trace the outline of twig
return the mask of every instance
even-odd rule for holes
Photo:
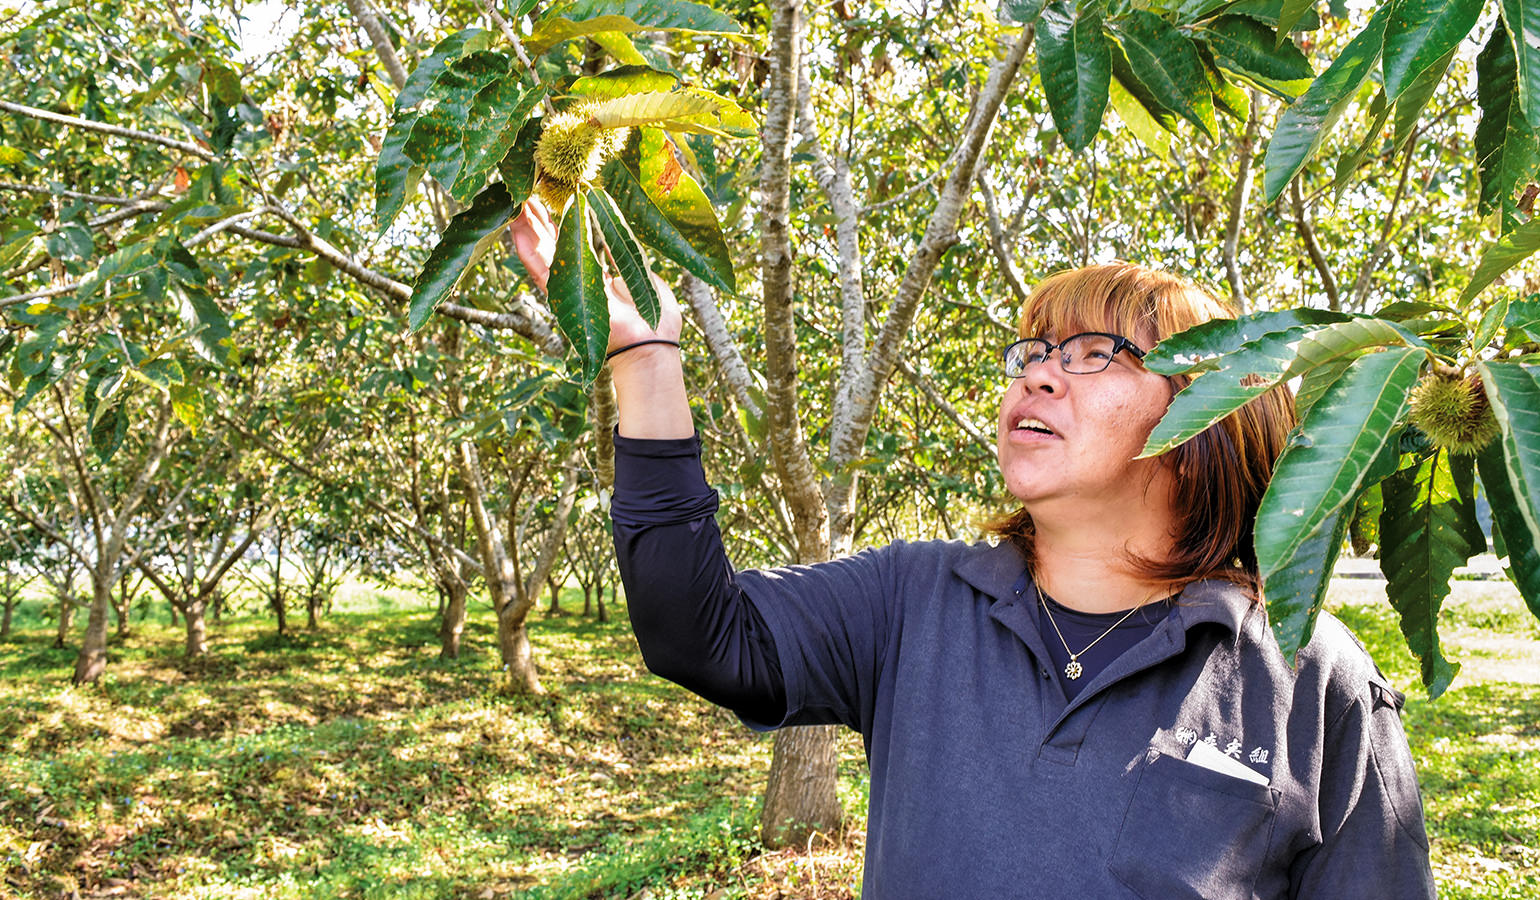
[[[157,144],[182,151],[208,161],[218,160],[218,155],[192,143],[134,129],[125,128],[0,100],[0,110],[85,130],[89,130],[139,141]]]

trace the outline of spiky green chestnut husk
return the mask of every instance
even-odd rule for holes
[[[1413,390],[1410,399],[1411,421],[1428,436],[1435,446],[1455,454],[1470,455],[1476,453],[1497,437],[1500,429],[1479,378],[1443,372],[1434,372],[1425,376]]]
[[[535,150],[537,169],[536,191],[551,208],[559,210],[579,187],[593,183],[604,163],[623,148],[629,132],[629,128],[606,128],[593,116],[591,104],[583,104],[549,116]]]

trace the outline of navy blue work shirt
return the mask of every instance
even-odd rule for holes
[[[624,481],[647,482],[651,504],[668,500],[638,469],[690,465],[686,443],[617,441],[616,543],[637,633],[650,666],[648,616],[706,599],[695,619],[709,636],[702,657],[724,647],[745,681],[764,680],[766,669],[742,663],[757,653],[772,654],[783,719],[754,726],[842,723],[862,734],[872,774],[863,897],[872,898],[1332,898],[1432,898],[1434,893],[1419,791],[1398,713],[1401,701],[1345,626],[1324,612],[1294,668],[1285,662],[1259,608],[1236,586],[1216,580],[1194,584],[1178,595],[1173,612],[1066,700],[1029,591],[1018,591],[1024,560],[1012,545],[900,542],[823,564],[734,573],[722,554],[714,521],[700,518],[699,487],[681,493],[692,515],[639,523]],[[669,543],[681,565],[637,571],[650,541]],[[672,462],[647,461],[648,445],[667,448]],[[705,542],[706,551],[677,552],[681,541]],[[737,629],[752,632],[737,644],[723,637]],[[670,660],[669,672],[688,671],[688,663]]]

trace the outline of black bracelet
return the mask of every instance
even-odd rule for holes
[[[665,344],[678,348],[681,344],[677,341],[659,338],[653,338],[640,341],[624,346],[608,352],[605,357],[606,361],[622,353],[632,349],[646,345],[655,344]]]

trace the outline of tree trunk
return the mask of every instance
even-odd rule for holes
[[[88,624],[76,662],[73,683],[78,685],[95,682],[106,668],[107,621],[112,599],[112,585],[106,574],[93,571],[91,575],[92,587],[92,601],[89,609]]]
[[[202,656],[207,652],[207,629],[205,617],[207,599],[200,596],[188,602],[182,610],[185,621],[185,655],[190,658]]]
[[[439,634],[441,644],[440,659],[457,659],[460,655],[467,610],[468,587],[463,580],[452,578],[439,579],[439,589],[448,598],[440,621]]]
[[[761,822],[763,842],[774,847],[804,846],[814,832],[832,835],[838,828],[843,815],[836,794],[836,750],[837,728],[830,726],[783,728],[777,735],[774,758],[769,776]]]
[[[286,599],[281,588],[269,589],[268,596],[270,609],[274,612],[277,623],[277,634],[281,636],[287,634]]]
[[[113,611],[116,618],[116,637],[121,640],[130,636],[131,630],[131,624],[130,620],[133,595],[130,589],[129,580],[125,575],[120,581],[118,598],[112,605]]]
[[[10,638],[13,625],[13,612],[19,601],[19,594],[7,593],[3,606],[3,612],[0,612],[0,640]]]
[[[507,604],[499,618],[499,645],[506,672],[505,688],[514,693],[541,694],[545,690],[540,682],[523,616],[513,616],[514,604]]]
[[[68,644],[68,640],[72,629],[75,610],[75,604],[71,589],[67,586],[60,591],[59,598],[58,626],[55,641],[53,645],[54,649],[64,649]]]
[[[560,589],[558,584],[552,579],[546,579],[550,597],[550,601],[548,613],[552,615],[561,615],[563,611],[560,606]]]

